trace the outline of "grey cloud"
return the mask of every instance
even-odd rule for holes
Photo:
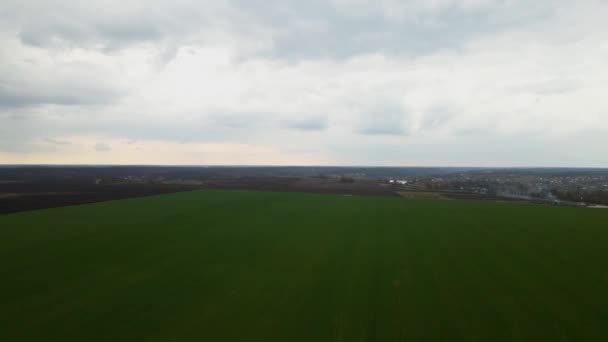
[[[271,44],[265,53],[277,58],[295,59],[320,58],[347,58],[358,54],[379,53],[417,55],[444,49],[457,48],[481,33],[498,32],[507,28],[532,22],[542,15],[551,10],[551,6],[535,6],[532,12],[530,6],[519,1],[505,3],[498,1],[494,7],[483,7],[472,11],[463,6],[449,6],[433,12],[422,11],[413,16],[402,16],[388,21],[385,12],[364,9],[365,15],[352,15],[328,1],[320,0],[303,1],[297,0],[275,1],[251,0],[235,0],[230,2],[220,1],[209,3],[178,1],[171,6],[171,2],[155,1],[136,10],[127,7],[123,10],[106,11],[103,3],[92,3],[87,11],[83,6],[70,6],[69,0],[62,7],[41,6],[49,14],[35,21],[25,20],[19,23],[20,38],[25,44],[39,46],[67,45],[81,47],[110,49],[119,48],[130,44],[151,41],[169,45],[164,58],[170,58],[176,47],[185,43],[201,43],[201,39],[189,38],[198,35],[234,35],[247,38],[251,41],[261,42],[270,36]],[[518,20],[522,15],[506,15],[502,12],[519,14],[533,12],[537,15]],[[413,8],[412,4],[404,8]]]
[[[404,134],[404,130],[399,126],[385,125],[376,125],[374,126],[364,127],[359,130],[360,133],[366,135],[400,135]]]
[[[7,111],[0,107],[0,151],[5,152],[26,152],[27,150],[26,142],[30,142],[37,133],[33,133],[31,128],[32,126],[25,115],[21,113],[11,111]]]
[[[161,20],[164,13],[157,11],[160,3],[151,1],[147,6],[137,7],[136,2],[122,2],[106,1],[102,2],[90,1],[85,4],[70,0],[38,2],[24,0],[10,3],[5,6],[16,14],[15,18],[11,18],[18,31],[18,37],[24,44],[39,47],[65,46],[83,48],[109,48],[118,47],[129,43],[156,40],[161,39],[163,35],[162,28],[166,26]]]
[[[407,133],[404,127],[404,114],[400,111],[393,109],[385,109],[366,115],[358,130],[358,133],[366,135],[402,135]]]
[[[25,107],[35,105],[51,104],[58,105],[88,105],[107,104],[117,98],[120,94],[112,92],[96,91],[86,92],[80,91],[70,94],[49,92],[25,89],[20,94],[13,92],[6,92],[0,87],[0,108],[5,107]]]
[[[66,140],[47,137],[43,138],[47,133],[42,125],[31,125],[24,122],[10,126],[5,126],[11,122],[0,119],[0,152],[16,153],[45,152],[53,151],[66,146],[72,145],[72,143]]]
[[[77,48],[92,49],[110,53],[135,44],[150,42],[156,45],[166,45],[161,60],[166,63],[166,59],[171,57],[179,46],[193,44],[222,43],[231,44],[223,40],[252,39],[244,40],[259,44],[268,32],[244,11],[234,6],[227,0],[219,0],[211,2],[202,2],[186,0],[170,1],[155,0],[145,1],[88,1],[85,6],[81,1],[70,0],[42,2],[25,1],[19,2],[15,1],[7,3],[6,17],[10,13],[16,14],[14,18],[8,18],[12,24],[11,30],[16,30],[22,43],[31,46],[46,48]],[[0,20],[4,16],[0,13]]]
[[[496,6],[469,11],[459,5],[410,15],[387,16],[383,11],[364,11],[356,16],[331,5],[331,0],[286,1],[244,0],[198,2],[194,0],[146,1],[14,0],[5,0],[0,11],[0,150],[22,153],[55,150],[72,137],[88,136],[103,142],[105,137],[144,144],[146,140],[256,143],[290,150],[323,149],[336,156],[342,148],[353,148],[345,161],[381,163],[389,159],[469,163],[475,145],[480,161],[515,163],[547,155],[546,149],[560,152],[539,161],[544,164],[577,162],[576,152],[607,165],[604,150],[608,125],[601,93],[605,73],[603,45],[605,28],[601,0],[586,2],[589,12],[573,13],[584,6],[574,1],[562,11],[567,20],[543,20],[563,4],[565,0],[496,1]],[[540,136],[526,125],[532,120],[556,141],[533,141],[518,135],[492,141],[493,136],[525,131]],[[593,142],[583,144],[574,132],[591,125],[601,131]],[[546,43],[548,38],[573,30],[571,43]],[[112,149],[102,142],[88,145],[90,151]],[[518,153],[495,154],[495,150],[513,147]],[[536,98],[541,100],[531,108],[525,107]],[[567,159],[560,156],[561,149],[569,151]],[[591,11],[598,15],[594,22],[589,20]],[[410,149],[402,149],[405,135]],[[580,114],[591,99],[598,99]],[[537,144],[536,150],[527,148],[527,144]],[[182,52],[198,51],[196,57]],[[159,69],[157,60],[168,67]],[[519,113],[530,109],[530,116]],[[432,2],[457,3],[451,0]]]
[[[379,7],[370,2],[369,8],[362,8],[363,15],[349,15],[348,4],[339,9],[329,1],[314,0],[310,1],[289,0],[278,3],[272,1],[254,0],[242,0],[238,3],[267,27],[279,28],[282,33],[276,36],[273,53],[276,57],[292,59],[321,58],[345,58],[369,52],[404,55],[418,55],[440,50],[455,49],[483,33],[499,32],[506,29],[531,23],[552,10],[551,6],[535,6],[533,11],[528,3],[515,1],[510,3],[496,2],[496,6],[481,7],[471,11],[465,6],[446,6],[437,11],[421,11],[414,14],[387,20],[386,12],[369,10]],[[525,19],[517,19],[525,16],[506,16],[503,12],[526,13]],[[413,5],[402,6],[411,9]]]
[[[163,32],[156,26],[152,20],[146,19],[138,21],[133,21],[130,17],[128,21],[118,22],[114,21],[100,27],[96,32],[101,36],[113,40],[136,41],[160,40],[163,36]]]
[[[62,64],[46,65],[47,60],[43,60],[39,63],[32,65],[31,69],[22,65],[11,67],[10,62],[5,66],[0,65],[0,108],[19,108],[46,104],[72,106],[81,105],[99,105],[110,104],[125,94],[125,90],[121,89],[117,84],[112,84],[115,80],[103,70],[90,65],[76,65]]]
[[[51,144],[55,145],[64,146],[72,144],[68,141],[57,140],[55,139],[49,138],[45,138],[44,141]]]
[[[456,116],[455,110],[443,107],[440,107],[429,110],[424,113],[420,127],[423,129],[435,129],[444,126]]]
[[[289,129],[305,131],[313,131],[324,130],[327,126],[327,116],[307,116],[290,119],[282,119],[277,117],[277,115],[268,113],[266,114],[252,112],[254,113],[224,113],[211,115],[206,121],[208,127],[219,127],[229,129],[254,129],[267,128],[272,126],[276,126]]]
[[[216,114],[210,115],[207,121],[207,125],[214,127],[220,127],[232,129],[257,127],[265,125],[267,120],[267,116],[259,113],[222,113],[220,114]]]
[[[309,117],[301,118],[290,120],[285,121],[283,124],[284,127],[291,129],[299,130],[304,131],[314,131],[323,130],[327,128],[327,118],[324,116],[320,116],[318,117]]]
[[[0,152],[15,153],[26,153],[34,151],[39,151],[39,149],[32,146],[31,141],[27,140],[23,140],[23,137],[18,140],[0,139]]]
[[[92,47],[101,45],[105,48],[116,48],[134,42],[160,40],[164,35],[151,20],[141,19],[135,16],[126,20],[116,19],[112,21],[100,22],[89,22],[88,18],[79,18],[77,13],[73,18],[68,18],[55,16],[45,22],[25,24],[18,36],[24,44],[40,47],[44,47],[64,44],[81,47]]]
[[[105,143],[97,143],[94,147],[97,152],[107,152],[112,150],[111,146]]]

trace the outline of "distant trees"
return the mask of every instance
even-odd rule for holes
[[[580,202],[597,204],[608,205],[608,191],[595,191],[585,192],[577,189],[575,190],[569,190],[565,191],[561,190],[552,190],[551,193],[556,197],[561,200],[573,202]]]

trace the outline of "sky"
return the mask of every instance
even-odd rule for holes
[[[608,0],[288,0],[278,1],[266,0],[119,0],[0,0],[0,164],[302,165],[417,166],[502,166],[608,167]]]

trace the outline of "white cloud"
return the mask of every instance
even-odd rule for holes
[[[20,44],[18,40],[3,36],[1,41],[0,48],[0,107],[16,107],[41,104],[61,104],[65,105],[80,104],[103,104],[114,100],[125,92],[127,87],[114,61],[111,57],[80,49],[73,49],[57,53],[42,49],[28,47]]]
[[[169,2],[159,1],[153,5],[94,2],[86,6],[73,2],[55,1],[36,6],[35,2],[12,3],[13,18],[0,25],[0,149],[0,162],[59,160],[58,148],[74,159],[82,152],[81,162],[123,161],[131,149],[116,141],[144,140],[150,148],[166,149],[177,157],[158,157],[149,152],[134,160],[140,163],[167,163],[278,164],[300,163],[389,164],[471,164],[530,165],[542,161],[543,165],[581,164],[608,167],[608,162],[594,146],[608,143],[601,133],[608,133],[608,102],[603,95],[608,76],[605,62],[608,57],[608,4],[600,1],[544,2],[528,11],[521,1],[339,1],[332,3],[347,15],[336,14],[336,23],[348,23],[352,14],[380,12],[387,22],[408,21],[426,35],[439,36],[466,26],[466,34],[454,45],[437,45],[412,53],[370,46],[322,46],[337,53],[324,56],[302,54],[295,59],[285,50],[284,39],[309,42],[319,35],[329,35],[342,27],[328,25],[326,16],[303,15],[296,24],[269,21],[264,15],[236,2],[215,2],[202,5],[190,1]],[[66,141],[65,137],[103,137],[84,150],[74,148],[87,144],[52,144],[50,139]],[[471,30],[466,21],[481,15],[489,29]],[[214,156],[210,158],[183,157],[179,149]],[[487,152],[509,146],[522,154]],[[383,36],[388,26],[375,31],[371,25],[367,34]],[[107,144],[110,150],[95,154],[96,143]],[[37,16],[37,9],[63,15]],[[591,153],[588,159],[576,158],[577,153]],[[434,21],[447,23],[429,28],[427,23]],[[560,146],[562,155],[546,152]],[[284,3],[285,14],[296,4]],[[525,141],[536,148],[520,148]],[[457,12],[459,20],[447,18]],[[470,157],[472,152],[487,159]],[[591,134],[593,139],[580,139]]]

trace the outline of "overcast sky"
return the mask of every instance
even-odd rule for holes
[[[450,166],[575,166],[608,167],[608,0],[285,0],[198,0],[119,0],[0,0],[0,163],[110,164],[339,165]]]

